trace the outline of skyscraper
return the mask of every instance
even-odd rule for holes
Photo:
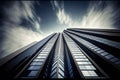
[[[11,54],[0,60],[0,80],[31,80],[52,79],[112,79],[119,78],[120,74],[120,38],[120,32],[119,30],[105,29],[86,29],[72,28],[70,29],[65,30],[61,33],[55,33],[50,35],[44,39],[39,42],[35,42]]]

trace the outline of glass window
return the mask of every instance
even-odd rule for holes
[[[56,68],[57,66],[57,64],[53,65],[55,66],[52,65],[52,70]]]
[[[83,55],[84,57],[84,54],[72,54],[75,56],[79,56]]]
[[[33,65],[42,65],[42,62],[40,61],[34,61],[30,64]]]
[[[75,49],[71,48],[71,51],[73,52],[76,51],[74,52],[81,51],[79,49]]]
[[[80,65],[88,65],[92,63],[89,62],[76,62]]]
[[[52,66],[56,65],[57,61],[58,60],[54,61],[54,62]]]
[[[94,66],[90,65],[81,65],[83,66],[79,65],[79,68],[82,70],[96,70]]]
[[[51,47],[47,47],[45,48],[44,49],[44,50],[49,49],[50,51]]]
[[[81,69],[86,69],[86,67],[84,66],[79,66],[80,69],[83,70]]]
[[[73,53],[77,53],[75,54],[79,53],[83,53],[80,51],[78,52],[71,52]]]
[[[38,71],[29,71],[31,72],[27,75],[30,77],[33,77],[37,75]]]
[[[42,53],[38,55],[40,56],[43,55],[41,56],[46,56],[48,54]]]
[[[95,71],[82,71],[83,75],[86,76],[98,76]]]
[[[85,65],[86,69],[92,70],[96,70],[94,66],[90,65]]]
[[[64,71],[64,67],[60,64],[59,63],[59,67]]]
[[[39,59],[41,58],[36,58],[32,61],[44,61],[46,59],[43,58]]]
[[[42,56],[44,58],[47,56],[45,55],[38,55],[37,58]]]
[[[104,56],[109,54],[106,52],[102,52],[101,55]]]
[[[97,47],[92,47],[94,48],[90,48],[93,49],[97,49]]]
[[[56,69],[55,69],[51,72],[51,76],[53,76],[53,74],[56,75],[55,72],[56,74]]]
[[[76,46],[69,45],[67,46],[71,49],[75,47]]]
[[[46,54],[50,51],[46,51],[44,50],[40,53],[46,53]]]
[[[103,53],[105,51],[102,50],[100,50],[95,52],[99,53]]]
[[[120,61],[116,61],[118,62],[115,62],[115,64],[120,64]]]
[[[109,59],[115,57],[113,56],[109,54],[110,55],[106,55],[105,58]]]
[[[119,60],[118,58],[114,58],[110,59],[110,61],[115,62]]]
[[[64,76],[64,72],[60,69],[59,68],[59,73],[63,76]]]
[[[44,49],[41,51],[49,51],[51,49]]]
[[[46,56],[38,56],[35,58],[46,58]]]
[[[82,58],[84,59],[76,59],[76,61],[90,61],[86,58]]]
[[[91,75],[87,72],[89,71],[82,71],[83,75],[85,76],[89,76]]]
[[[76,58],[86,58],[86,56],[73,56]]]
[[[64,64],[63,60],[59,59],[60,62],[59,63],[63,65],[64,65]]]
[[[96,47],[93,45],[89,45],[90,48]]]
[[[29,67],[28,70],[40,70],[40,67],[42,66],[33,66],[33,65]]]
[[[63,76],[62,76],[59,74],[58,73],[58,78],[63,78]]]
[[[98,51],[102,49],[99,48],[95,48],[97,49],[94,49],[94,51]]]

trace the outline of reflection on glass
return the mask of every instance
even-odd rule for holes
[[[27,69],[30,70],[39,70],[41,66],[31,66]]]
[[[82,71],[83,75],[86,76],[98,76],[95,71]]]
[[[33,77],[37,75],[38,71],[31,71],[28,75],[29,77]]]

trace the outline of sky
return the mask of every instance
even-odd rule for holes
[[[107,29],[120,29],[120,7],[120,2],[116,1],[82,1],[84,0],[78,1],[71,1],[55,0],[45,1],[41,0],[43,1],[1,1],[0,4],[0,58],[2,58],[23,47],[35,41],[39,41],[49,35],[55,32],[61,32],[66,29],[69,28],[88,28]]]

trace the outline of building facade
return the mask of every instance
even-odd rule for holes
[[[87,29],[71,28],[66,30],[65,30],[61,33],[55,33],[50,35],[42,40],[38,42],[31,43],[31,44],[11,54],[0,60],[0,80],[32,80],[53,79],[84,79],[120,79],[120,30],[102,29]]]

